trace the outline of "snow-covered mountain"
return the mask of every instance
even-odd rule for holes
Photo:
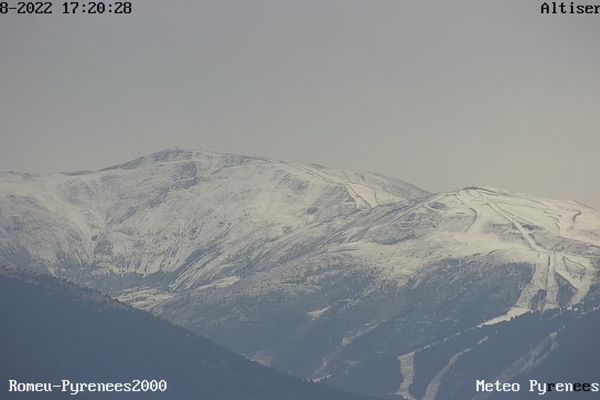
[[[431,194],[407,183],[375,174],[333,170],[325,167],[198,151],[167,150],[98,171],[46,175],[0,174],[0,261],[47,272],[95,287],[130,304],[149,311],[208,336],[247,356],[301,376],[327,381],[345,389],[377,394],[398,392],[406,396],[409,371],[399,358],[417,349],[472,327],[494,324],[531,310],[545,310],[575,305],[596,291],[600,252],[600,212],[575,202],[548,200],[488,187],[472,187],[449,193]]]
[[[92,265],[95,275],[133,273],[146,276],[153,273],[181,271],[182,264],[194,263],[178,284],[186,287],[201,284],[219,274],[224,265],[258,240],[256,252],[263,252],[265,245],[284,236],[376,205],[402,202],[427,195],[424,191],[403,182],[372,174],[356,174],[346,171],[333,171],[320,166],[294,164],[242,156],[172,150],[157,153],[99,171],[37,176],[25,174],[5,173],[0,176],[1,203],[0,240],[5,251],[28,255],[52,270],[65,268],[65,260],[74,265]],[[228,248],[206,268],[194,268],[199,264],[189,259],[192,253],[216,243]],[[199,275],[190,281],[190,273]]]

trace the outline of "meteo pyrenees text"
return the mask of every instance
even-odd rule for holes
[[[568,3],[564,2],[544,2],[541,6],[541,14],[600,14],[600,4],[596,5],[592,5],[576,4],[573,2]]]
[[[544,395],[555,392],[600,392],[600,383],[595,382],[590,384],[589,382],[583,383],[579,382],[575,383],[571,383],[561,382],[557,383],[553,382],[540,382],[530,378],[527,390],[530,392],[540,395]],[[501,382],[498,380],[491,382],[481,379],[483,380],[476,380],[475,387],[476,392],[521,392],[521,384],[514,382]]]

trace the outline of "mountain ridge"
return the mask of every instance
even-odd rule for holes
[[[429,193],[404,182],[376,174],[334,170],[320,166],[289,163],[225,154],[166,150],[87,174],[36,176],[0,174],[0,260],[51,273],[91,287],[219,341],[239,353],[305,378],[319,379],[348,390],[374,394],[394,394],[401,382],[399,356],[468,328],[501,322],[527,312],[574,306],[590,295],[596,282],[600,251],[600,212],[575,202],[546,199],[489,187],[470,187],[447,193]]]

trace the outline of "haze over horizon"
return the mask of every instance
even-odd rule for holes
[[[436,193],[473,185],[493,186],[545,197],[576,200],[600,210],[599,112],[600,92],[599,16],[540,15],[538,2],[482,2],[473,0],[417,2],[337,0],[325,3],[313,0],[304,2],[263,0],[247,3],[228,1],[169,1],[135,2],[132,16],[27,16],[3,18],[0,28],[0,169],[42,173],[102,168],[162,149],[175,147],[262,156],[280,160],[322,164],[334,168],[372,171],[395,177]]]

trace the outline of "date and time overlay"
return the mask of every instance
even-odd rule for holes
[[[0,17],[10,15],[47,15],[54,14],[75,15],[79,14],[96,15],[123,15],[132,14],[134,11],[133,3],[128,1],[70,1],[57,3],[45,1],[0,1]]]

